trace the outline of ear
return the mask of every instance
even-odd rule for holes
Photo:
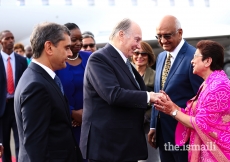
[[[118,33],[119,39],[122,40],[123,40],[123,39],[125,35],[124,31],[120,30]]]
[[[210,67],[212,62],[212,59],[213,58],[209,57],[203,61],[205,61],[205,67]]]
[[[183,31],[182,29],[178,29],[178,33],[179,33],[181,39],[182,39]]]
[[[46,41],[44,45],[44,50],[46,54],[51,55],[53,54],[53,50],[52,49],[53,45],[50,41]]]

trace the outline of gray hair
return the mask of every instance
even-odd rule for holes
[[[177,18],[175,20],[175,24],[176,30],[181,29],[181,24]]]
[[[131,26],[132,22],[130,19],[126,18],[124,19],[117,24],[113,30],[109,38],[109,40],[113,40],[113,39],[118,32],[121,31],[128,32]]]
[[[94,40],[94,36],[91,32],[87,31],[83,33],[82,34],[82,38],[85,39],[85,38],[89,38],[93,39],[94,43],[96,43],[95,38]]]
[[[30,40],[34,58],[38,58],[40,57],[42,52],[44,49],[44,45],[46,41],[50,41],[55,47],[61,41],[65,39],[64,34],[68,34],[70,37],[70,32],[67,27],[66,27],[63,25],[61,25],[54,23],[45,22],[45,23],[38,24],[34,29],[30,37]]]

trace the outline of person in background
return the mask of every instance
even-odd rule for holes
[[[2,143],[0,143],[0,158],[2,157],[4,150],[4,146],[3,148]]]
[[[0,143],[2,143],[4,147],[4,153],[2,157],[2,161],[5,162],[11,162],[11,153],[10,144],[11,130],[13,130],[13,135],[15,143],[15,151],[16,159],[18,159],[19,143],[17,126],[15,116],[14,107],[14,103],[15,89],[17,86],[19,80],[23,73],[27,67],[27,63],[25,58],[18,54],[13,51],[15,41],[14,36],[11,31],[7,30],[3,30],[5,31],[0,32],[0,43],[2,47],[2,49],[0,55]]]
[[[31,47],[32,46],[29,45],[25,46],[25,56],[27,60],[28,65],[29,65],[32,59],[33,52]]]
[[[188,101],[185,109],[173,103],[169,96],[157,101],[155,104],[156,109],[172,117],[178,121],[176,129],[176,144],[180,146],[185,144],[189,139],[189,145],[191,147],[188,158],[190,162],[201,162],[205,161],[210,162],[230,162],[230,132],[229,134],[230,126],[230,82],[227,76],[223,70],[224,60],[224,48],[219,43],[209,40],[201,40],[196,45],[197,49],[191,62],[193,69],[193,73],[203,78],[204,80],[195,97],[194,97]],[[196,149],[192,146],[196,146]]]
[[[140,44],[140,48],[135,50],[132,57],[131,56],[131,60],[139,74],[141,75],[144,81],[146,88],[148,92],[154,91],[154,87],[155,72],[151,67],[155,62],[156,59],[155,56],[154,52],[152,48],[147,42],[141,41]],[[155,162],[159,161],[159,151],[154,148],[149,145],[151,144],[147,144],[148,148],[148,159],[144,160],[139,160],[139,162]],[[150,128],[150,124],[152,107],[151,105],[148,105],[147,109],[145,113],[144,127],[146,136],[146,140],[147,140],[147,136]]]
[[[85,70],[84,83],[84,106],[82,127],[80,145],[81,150],[84,158],[89,159],[90,162],[113,162],[133,162],[139,160],[146,159],[148,155],[147,146],[143,124],[145,111],[149,102],[153,102],[159,94],[152,92],[147,92],[143,79],[131,64],[128,58],[133,55],[133,51],[140,48],[140,42],[142,39],[142,32],[139,25],[135,22],[129,19],[123,19],[114,28],[110,36],[110,42],[103,48],[94,52],[89,59]]]
[[[82,38],[83,38],[82,40],[83,44],[81,50],[84,51],[89,51],[93,53],[94,52],[98,49],[96,47],[96,43],[94,37],[94,36],[91,32],[87,31],[83,33],[82,34]]]
[[[14,45],[14,52],[24,57],[25,49],[24,50],[24,45],[22,43],[18,43]]]
[[[82,47],[82,35],[79,27],[74,23],[65,23],[67,24],[63,24],[70,30],[71,45],[70,48],[73,54],[73,55],[68,57],[66,61],[66,68],[56,71],[56,73],[59,77],[63,85],[63,88],[66,96],[69,102],[71,114],[73,121],[73,127],[72,127],[75,137],[75,138],[79,145],[82,119],[83,103],[83,81],[85,69],[90,53],[85,51],[79,51]]]
[[[164,51],[158,55],[156,65],[156,74],[154,84],[154,91],[158,92],[163,89],[169,96],[177,105],[181,107],[185,107],[187,101],[195,95],[197,91],[203,80],[203,79],[193,73],[193,68],[190,62],[193,58],[193,54],[195,53],[195,48],[187,43],[182,37],[183,33],[179,20],[175,17],[171,15],[165,15],[160,21],[156,29],[156,37],[158,41],[161,46],[165,51]],[[177,123],[177,120],[153,108],[152,111],[150,126],[150,131],[148,135],[148,140],[152,147],[159,147],[161,162],[184,162],[188,161],[188,153],[186,149],[182,149],[187,145],[182,146],[177,149],[171,149],[175,147],[175,131]]]
[[[15,94],[15,114],[18,126],[20,146],[19,153],[19,162],[52,162],[50,161],[59,162],[82,162],[82,158],[81,153],[72,133],[71,126],[71,118],[69,112],[69,107],[68,102],[63,91],[63,88],[59,78],[55,73],[55,71],[66,67],[66,62],[67,58],[73,56],[70,47],[71,43],[69,30],[65,26],[54,23],[45,22],[37,25],[34,29],[30,37],[31,46],[34,54],[33,60],[25,71],[18,84]]]

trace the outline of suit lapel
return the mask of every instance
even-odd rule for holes
[[[159,57],[158,55],[158,59],[160,60],[157,61],[156,72],[156,77],[154,78],[161,78],[162,72],[164,67],[164,63],[166,59],[167,54],[166,50],[165,52],[161,53]],[[161,79],[156,79],[154,85],[154,90],[155,92],[159,92],[161,88]]]
[[[1,53],[0,54],[0,77],[3,77],[3,82],[4,80],[6,85],[6,75],[5,68],[3,60]]]
[[[15,58],[15,86],[16,86],[19,80],[19,77],[20,71],[22,68],[21,62],[19,56],[15,53],[14,52]]]
[[[127,75],[131,81],[136,87],[138,90],[139,88],[135,80],[134,79],[133,75],[132,75],[124,61],[120,55],[114,48],[114,47],[111,46],[113,45],[107,44],[105,47],[109,53],[110,53],[113,58],[113,59],[122,69]],[[135,71],[137,70],[133,70],[134,74],[136,77],[137,75],[134,71]],[[132,65],[132,69],[136,69],[133,67]],[[138,83],[140,82],[137,79]]]
[[[69,105],[68,105],[66,100],[57,84],[56,84],[54,80],[43,68],[36,64],[32,62],[31,62],[29,66],[29,67],[33,69],[37,72],[41,74],[53,87],[56,91],[55,93],[62,99],[64,105],[65,105],[64,107],[68,117],[68,119],[70,114],[69,111],[66,109],[69,108]],[[59,100],[58,97],[57,100]]]

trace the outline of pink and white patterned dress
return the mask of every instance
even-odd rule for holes
[[[200,87],[196,96],[187,102],[187,106],[185,110],[181,108],[181,111],[190,116],[191,116],[190,121],[194,129],[183,126],[179,121],[176,130],[176,144],[180,146],[185,144],[190,137],[189,149],[189,153],[188,158],[190,162],[229,162],[230,160],[230,82],[223,70],[218,70],[211,73],[210,75],[203,83]]]

